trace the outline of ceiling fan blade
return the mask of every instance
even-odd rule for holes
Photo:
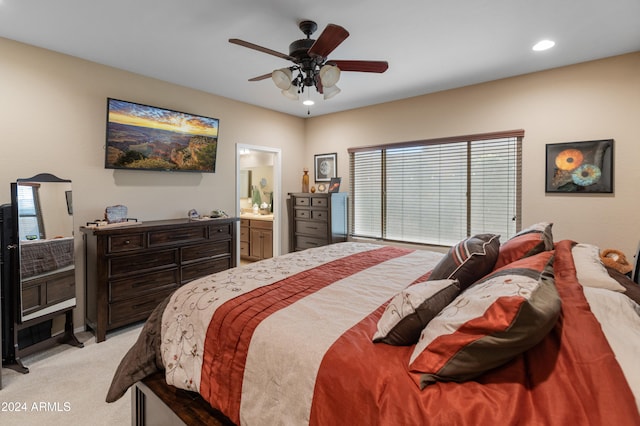
[[[247,81],[259,81],[273,77],[271,72],[260,76],[258,76],[250,79]]]
[[[319,74],[316,74],[315,79],[315,86],[317,91],[321,94],[323,94],[323,87],[322,82],[320,78]]]
[[[349,32],[341,26],[333,24],[328,24],[319,37],[309,49],[307,53],[311,56],[319,56],[325,58],[340,44],[349,36]]]
[[[286,54],[278,52],[274,50],[257,45],[243,40],[233,38],[228,40],[230,43],[235,44],[255,50],[275,56],[283,59],[290,60],[294,60],[294,58]]]
[[[331,64],[335,64],[342,71],[353,71],[362,72],[381,73],[385,72],[388,68],[388,62],[384,61],[377,61],[355,60],[328,60],[327,63]]]

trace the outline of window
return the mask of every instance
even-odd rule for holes
[[[23,184],[17,185],[18,221],[20,234],[19,236],[20,240],[31,240],[44,239],[44,229],[38,194],[39,184]]]
[[[350,149],[350,234],[354,236],[406,242],[450,246],[468,236],[483,233],[499,233],[504,241],[514,235],[520,228],[521,188],[521,144],[524,131],[514,131]]]

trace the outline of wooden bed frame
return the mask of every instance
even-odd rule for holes
[[[232,422],[220,412],[212,408],[199,394],[179,389],[167,384],[163,372],[158,372],[136,383],[132,388],[131,396],[132,400],[131,409],[131,424],[135,426],[190,426],[201,425],[224,426],[233,426]]]

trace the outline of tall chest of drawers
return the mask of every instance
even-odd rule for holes
[[[347,240],[347,193],[343,192],[336,193],[289,193],[289,210],[290,224],[289,228],[290,242],[290,251],[297,251],[330,244]]]
[[[95,333],[97,343],[105,340],[107,331],[146,319],[154,308],[172,291],[182,285],[197,278],[234,267],[236,259],[236,218],[226,218],[200,221],[191,221],[187,219],[152,221],[132,225],[98,228],[81,227],[85,249],[85,323]]]

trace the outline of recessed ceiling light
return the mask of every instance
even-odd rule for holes
[[[535,51],[543,51],[552,48],[555,44],[555,42],[550,40],[542,40],[535,44],[532,49]]]
[[[308,106],[314,105],[314,101],[310,99],[308,99],[303,101],[303,105]]]

